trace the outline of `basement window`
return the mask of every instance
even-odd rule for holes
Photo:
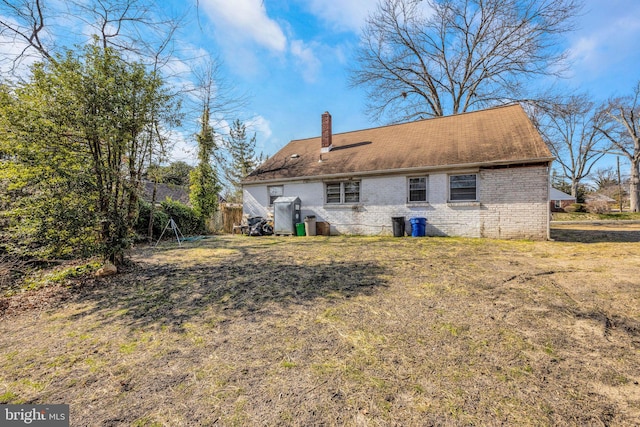
[[[340,182],[327,183],[325,187],[325,199],[327,204],[336,204],[359,203],[360,197],[360,181],[344,181]]]
[[[462,175],[449,175],[449,201],[477,201],[477,174],[466,174]]]

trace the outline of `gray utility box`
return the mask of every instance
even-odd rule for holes
[[[297,197],[287,197],[281,196],[274,200],[274,234],[279,235],[296,235],[296,224],[302,222],[301,217],[301,200]]]

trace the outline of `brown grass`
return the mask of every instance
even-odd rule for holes
[[[72,425],[291,425],[296,426],[325,425],[638,425],[640,421],[640,292],[638,285],[640,249],[637,243],[532,242],[442,238],[266,237],[226,236],[178,246],[171,242],[158,249],[140,248],[133,255],[134,265],[113,278],[72,280],[69,287],[45,288],[34,293],[58,290],[66,296],[53,306],[17,311],[6,310],[0,325],[0,403],[70,403]]]

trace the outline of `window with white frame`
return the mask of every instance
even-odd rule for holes
[[[408,202],[427,202],[427,176],[421,177],[408,177]]]
[[[360,200],[360,181],[343,181],[341,182],[337,182],[327,183],[325,187],[325,199],[327,204],[335,204],[358,203]]]
[[[477,200],[477,174],[462,174],[458,175],[449,175],[449,201],[473,201]]]
[[[269,200],[269,205],[272,206],[275,200],[279,197],[283,196],[283,187],[282,185],[278,185],[276,186],[269,186],[268,188]]]

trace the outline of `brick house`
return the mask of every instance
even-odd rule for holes
[[[243,182],[243,212],[249,216],[270,216],[273,211],[273,201],[280,196],[295,196],[301,198],[302,216],[315,215],[318,221],[329,222],[331,234],[385,235],[392,234],[392,217],[427,217],[426,235],[451,236],[547,239],[549,235],[549,178],[552,155],[520,105],[511,105],[468,113],[336,134],[332,134],[330,113],[322,114],[322,136],[313,138],[293,140],[249,175]]]
[[[550,212],[564,212],[566,207],[576,203],[576,198],[552,187],[550,190]]]

